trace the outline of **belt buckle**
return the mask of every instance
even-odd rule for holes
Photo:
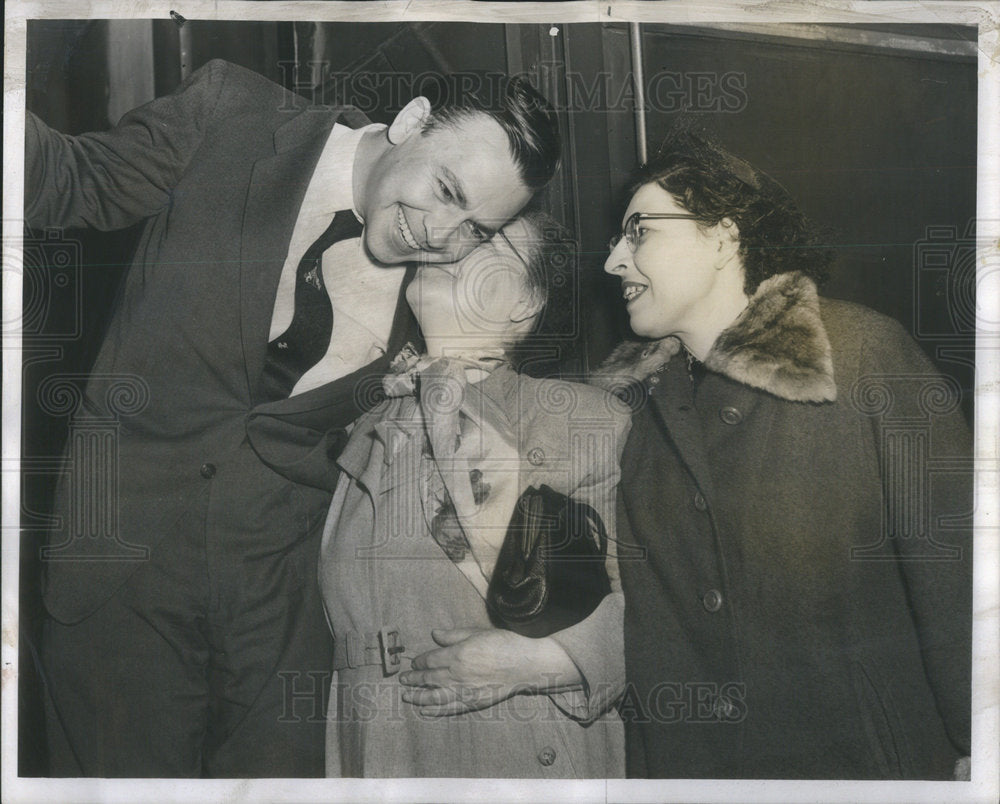
[[[405,646],[400,643],[398,628],[385,627],[378,631],[379,644],[383,668],[386,675],[393,675],[401,669],[401,655],[405,650]]]

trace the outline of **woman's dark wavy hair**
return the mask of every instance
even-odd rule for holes
[[[512,244],[527,265],[525,280],[526,288],[541,306],[531,331],[523,334],[517,342],[509,345],[506,350],[508,360],[517,369],[537,373],[527,366],[538,358],[539,348],[543,349],[553,341],[566,339],[568,335],[572,335],[577,283],[577,244],[566,229],[552,217],[538,210],[529,210],[520,215],[534,235],[532,241],[514,240]]]
[[[644,185],[655,182],[704,225],[712,226],[729,217],[739,229],[739,252],[745,269],[745,291],[751,295],[761,282],[773,275],[800,270],[819,284],[825,281],[834,254],[823,232],[807,219],[785,189],[776,181],[726,150],[707,133],[684,121],[674,127],[654,157],[641,167],[629,189],[630,196]]]

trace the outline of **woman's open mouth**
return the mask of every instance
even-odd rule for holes
[[[634,300],[644,293],[649,287],[646,285],[630,281],[626,281],[622,283],[622,294],[624,299],[627,304]]]

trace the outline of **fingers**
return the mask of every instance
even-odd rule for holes
[[[437,644],[443,647],[448,647],[464,640],[472,636],[482,629],[462,628],[457,629],[432,629],[431,636]]]
[[[402,695],[403,701],[418,707],[418,712],[421,716],[438,717],[467,713],[490,706],[494,702],[493,695],[486,691],[461,687],[459,688],[407,688]]]
[[[418,706],[424,706],[441,705],[452,702],[455,698],[454,694],[451,690],[439,688],[435,689],[418,688],[404,690],[402,696],[402,700],[408,703]]]
[[[411,667],[418,670],[448,667],[455,663],[456,653],[451,648],[465,641],[478,634],[483,633],[489,629],[463,628],[456,629],[432,629],[431,634],[434,641],[442,647],[424,653],[414,658],[411,662]]]
[[[403,701],[419,707],[428,706],[438,706],[451,703],[459,699],[453,690],[446,688],[411,688],[403,691],[402,697]]]
[[[453,656],[452,652],[444,648],[429,651],[414,658],[411,662],[411,669],[419,671],[424,671],[447,668],[453,663]]]
[[[399,681],[404,685],[411,687],[439,688],[454,684],[454,680],[445,668],[441,669],[434,668],[428,669],[419,668],[399,674]]]
[[[458,701],[450,703],[439,706],[427,706],[419,709],[419,715],[426,717],[435,717],[450,716],[468,713],[476,709]]]

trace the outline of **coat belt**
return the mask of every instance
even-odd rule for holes
[[[364,632],[350,631],[338,636],[335,640],[333,670],[354,669],[364,666],[381,665],[384,675],[393,675],[400,670],[405,646],[398,628],[388,626],[374,632]]]

